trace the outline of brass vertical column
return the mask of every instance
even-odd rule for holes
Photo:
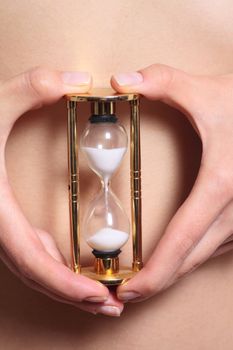
[[[80,238],[79,207],[79,184],[78,161],[78,154],[77,131],[77,118],[76,109],[77,101],[67,101],[68,115],[67,133],[68,139],[68,162],[69,184],[69,201],[70,223],[71,241],[72,263],[72,269],[76,272],[80,272]]]
[[[143,264],[142,259],[142,236],[141,197],[141,156],[140,133],[140,126],[139,103],[139,97],[130,101],[131,113],[130,136],[130,169],[131,191],[131,205],[132,227],[133,251],[133,263],[132,265],[133,271],[138,271],[142,268]]]

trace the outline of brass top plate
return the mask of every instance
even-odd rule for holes
[[[94,88],[88,93],[74,93],[65,95],[65,98],[69,101],[81,102],[92,101],[129,101],[136,100],[139,98],[139,94],[135,93],[118,93],[113,90],[110,88]]]

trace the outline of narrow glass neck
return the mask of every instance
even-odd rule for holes
[[[104,191],[108,192],[110,187],[110,178],[108,177],[102,178],[101,176],[101,183],[104,190]]]

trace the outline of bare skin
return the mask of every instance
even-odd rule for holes
[[[41,65],[62,71],[83,71],[92,73],[94,86],[106,86],[110,84],[110,77],[121,72],[133,72],[160,61],[194,75],[223,75],[232,71],[232,5],[226,0],[221,5],[211,2],[153,1],[146,6],[144,1],[95,2],[91,1],[68,2],[56,1],[56,9],[53,3],[45,0],[41,2],[2,2],[0,11],[1,43],[0,57],[1,61],[0,78],[6,80],[35,66]],[[210,260],[171,288],[142,303],[126,303],[121,317],[117,319],[91,315],[76,308],[59,303],[55,303],[21,284],[1,265],[1,331],[0,344],[3,349],[25,349],[26,342],[30,339],[30,349],[75,349],[80,348],[89,350],[108,347],[110,342],[112,349],[149,349],[156,347],[163,349],[195,349],[227,350],[232,348],[232,271],[233,261],[231,255],[225,254],[219,258]],[[33,229],[33,234],[49,232],[68,264],[70,259],[68,206],[67,199],[66,113],[64,100],[52,105],[28,112],[17,121],[9,136],[6,146],[6,167],[10,184],[24,217]],[[143,220],[144,252],[144,263],[148,261],[172,217],[190,192],[197,174],[201,157],[201,142],[188,120],[180,112],[161,103],[144,99],[141,104],[142,116]],[[129,215],[128,154],[112,185]],[[81,158],[82,204],[83,212],[99,185],[94,176]],[[144,291],[135,279],[137,290],[147,298],[156,293],[168,277],[167,271],[161,271],[151,291]],[[131,264],[131,247],[128,243],[121,257],[121,263]],[[82,240],[82,264],[89,264],[90,250]],[[83,105],[80,109],[80,130],[84,127],[89,111]],[[118,112],[122,122],[128,128],[128,110],[125,106]],[[47,235],[43,255],[51,244],[57,259],[63,259]],[[109,306],[117,306],[123,311],[123,303],[111,298]],[[154,270],[152,266],[144,271],[154,278]],[[205,249],[202,261],[198,255],[197,264],[208,258]],[[111,332],[105,332],[111,323]],[[188,272],[193,261],[189,260]],[[158,100],[157,95],[150,98]],[[168,256],[160,255],[163,260]],[[32,263],[36,265],[36,258]]]
[[[231,95],[233,87],[233,79],[231,75],[215,77],[204,77],[192,76],[162,65],[153,65],[137,72],[120,74],[112,77],[112,86],[119,92],[137,92],[150,99],[159,99],[183,111],[191,121],[201,138],[203,147],[202,163],[195,185],[190,195],[172,219],[150,259],[139,274],[117,290],[117,298],[123,301],[142,301],[165,289],[183,276],[192,271],[212,256],[218,255],[232,249],[232,199],[231,186],[233,174],[231,163],[231,143],[224,140],[231,140],[231,116],[233,112],[231,104]],[[90,90],[92,79],[88,73],[72,72],[51,72],[38,68],[2,83],[0,96],[1,100],[1,113],[4,117],[1,121],[1,194],[3,199],[1,210],[1,258],[28,285],[59,301],[70,303],[75,302],[82,309],[95,313],[103,311],[107,314],[119,315],[123,306],[114,297],[114,293],[110,296],[107,288],[82,276],[71,273],[69,269],[64,269],[65,260],[48,233],[31,227],[18,206],[9,184],[4,158],[6,142],[16,119],[25,111],[53,102],[66,93],[75,92],[86,92]],[[10,225],[12,212],[20,235],[14,236],[14,227]],[[11,100],[12,95],[18,97],[12,109]],[[88,301],[97,302],[98,306],[87,303]],[[35,265],[34,258],[41,263]],[[49,274],[44,274],[45,269]],[[101,307],[100,302],[105,302]]]
[[[32,227],[23,214],[14,196],[8,180],[4,156],[6,144],[10,132],[17,118],[28,109],[39,108],[46,104],[53,103],[67,93],[77,91],[81,93],[90,90],[92,81],[91,76],[84,72],[52,72],[37,68],[2,83],[0,95],[1,103],[1,125],[0,129],[1,151],[1,158],[0,191],[2,199],[1,204],[1,229],[1,258],[9,268],[29,286],[40,291],[56,300],[72,304],[94,314],[101,311],[118,315],[121,305],[113,295],[109,296],[109,290],[101,284],[71,272],[51,236],[45,231]],[[15,99],[15,104],[11,104],[12,95]],[[15,236],[15,226],[19,234]],[[108,306],[109,302],[116,305]],[[101,307],[100,302],[106,302]],[[39,264],[34,264],[35,259]],[[14,224],[12,226],[12,214]],[[91,303],[99,303],[95,305]]]
[[[185,114],[200,136],[203,150],[200,170],[194,186],[189,196],[171,220],[151,257],[142,271],[125,286],[119,286],[117,294],[119,299],[126,301],[132,300],[141,301],[165,289],[182,277],[191,272],[211,257],[230,251],[233,247],[232,219],[233,197],[232,185],[233,177],[232,161],[233,157],[233,148],[231,144],[232,135],[233,109],[231,101],[233,88],[233,78],[232,74],[214,77],[202,76],[192,76],[166,66],[153,65],[137,72],[120,74],[112,77],[112,85],[118,92],[137,92],[152,100],[160,100],[180,110]]]

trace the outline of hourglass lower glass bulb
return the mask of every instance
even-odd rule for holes
[[[99,113],[91,116],[89,120],[90,121],[81,138],[81,146],[82,150],[86,156],[89,166],[101,179],[102,187],[100,192],[90,205],[84,220],[84,230],[86,233],[87,243],[96,251],[104,253],[109,253],[118,251],[127,241],[129,237],[129,221],[117,198],[110,189],[110,179],[118,168],[127,149],[127,135],[123,127],[118,124],[115,114],[104,114]]]
[[[118,200],[109,188],[107,189],[102,189],[100,193],[97,197],[92,203],[86,215],[85,226],[87,241],[90,247],[95,250],[108,253],[116,251],[120,249],[127,241],[129,237],[129,225],[127,217]]]

